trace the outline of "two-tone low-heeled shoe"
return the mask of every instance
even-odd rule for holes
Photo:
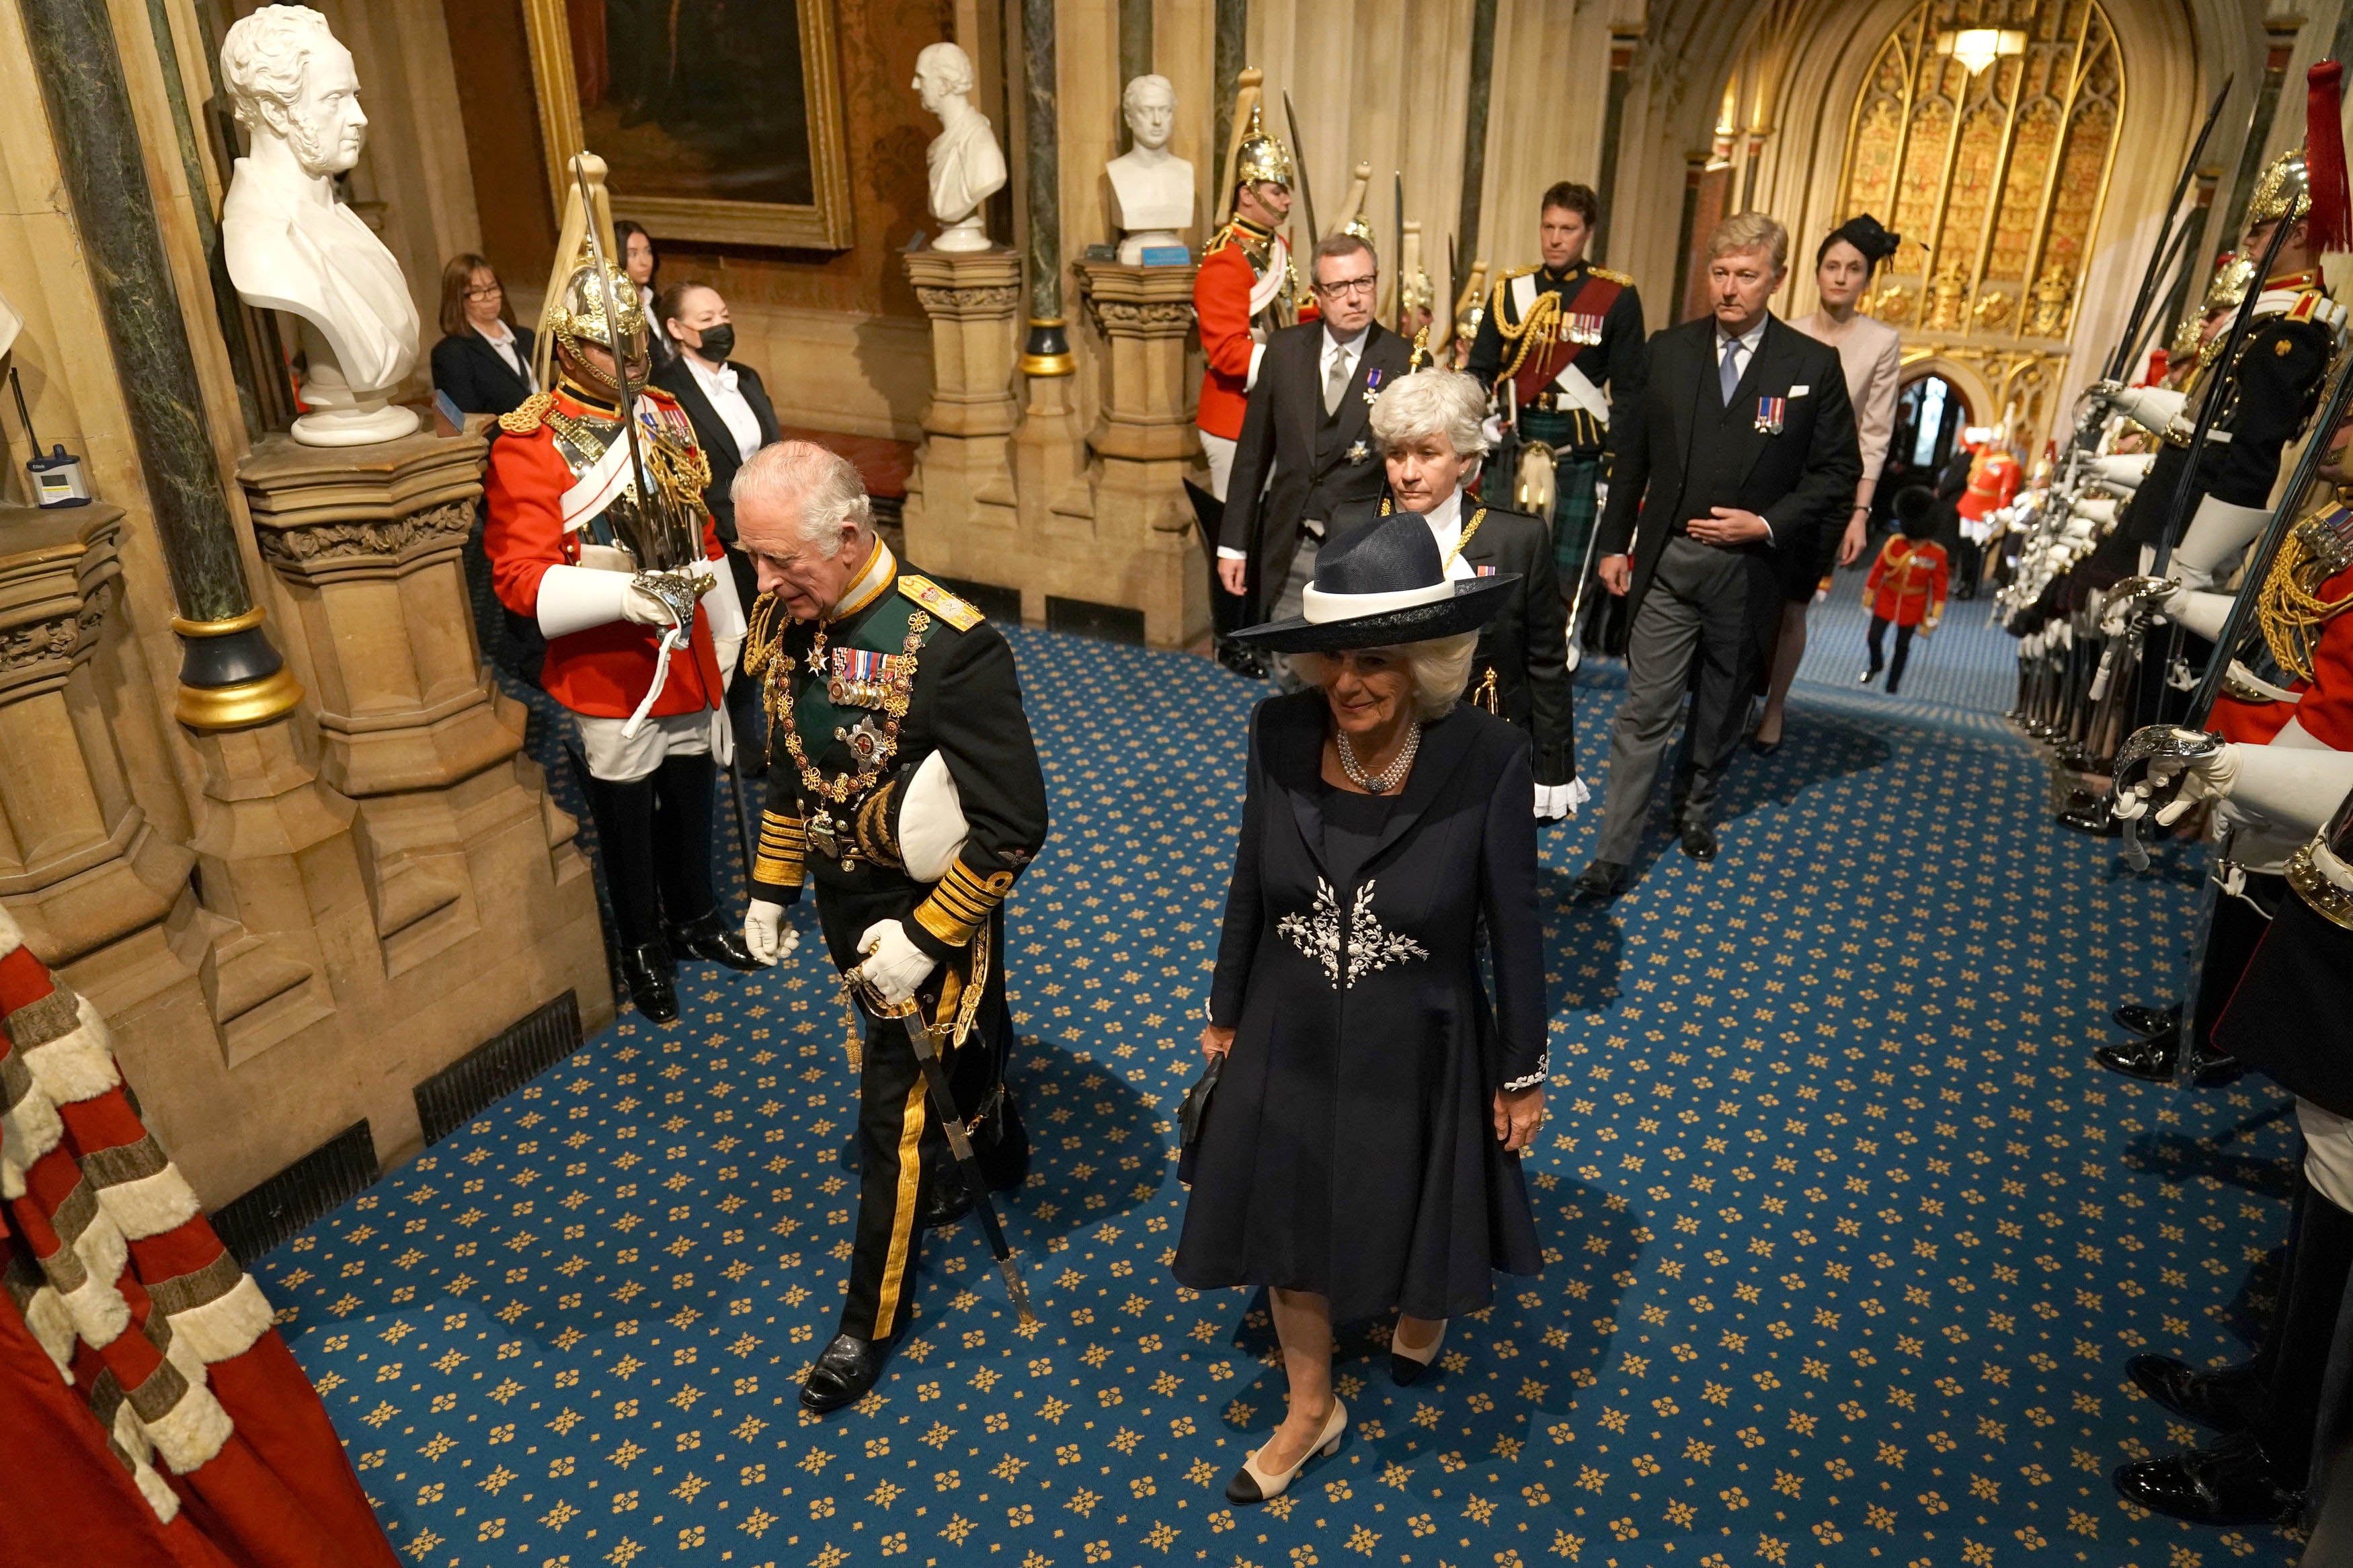
[[[1390,1342],[1390,1368],[1393,1383],[1403,1387],[1415,1384],[1434,1362],[1444,1342],[1447,1321],[1440,1320],[1438,1334],[1425,1346],[1411,1349],[1401,1344],[1393,1332]]]
[[[1334,1455],[1338,1449],[1348,1420],[1345,1405],[1335,1394],[1332,1409],[1318,1437],[1292,1467],[1281,1471],[1270,1471],[1261,1467],[1258,1453],[1252,1453],[1226,1485],[1228,1500],[1239,1506],[1260,1503],[1282,1496],[1311,1458]]]

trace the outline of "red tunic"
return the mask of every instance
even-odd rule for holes
[[[504,427],[491,446],[485,488],[487,513],[483,542],[497,597],[516,615],[536,618],[541,578],[551,565],[580,563],[579,535],[564,529],[561,500],[576,479],[550,426],[540,421],[521,434]],[[548,644],[542,681],[548,694],[572,711],[593,716],[628,718],[651,686],[660,633],[628,622],[616,622],[554,638]],[[655,717],[688,713],[719,705],[723,689],[705,616],[697,616],[690,647],[672,651],[668,679],[652,710]],[[675,401],[657,388],[640,394],[691,447],[691,429]],[[613,415],[560,390],[554,395],[554,407],[571,415],[610,421]],[[713,528],[704,519],[704,554],[714,561],[724,559]]]
[[[1978,453],[1969,473],[1966,492],[1957,504],[1958,514],[1974,521],[2010,503],[2021,485],[2021,472],[2017,461],[2005,448],[1989,447]]]
[[[2346,611],[2325,623],[2313,658],[2314,679],[2302,691],[2301,701],[2289,710],[2306,731],[2330,748],[2341,751],[2353,750],[2353,611]],[[2320,585],[2316,596],[2327,602],[2338,603],[2353,595],[2353,568],[2334,575]]]
[[[1289,286],[1288,250],[1281,238],[1237,218],[1208,246],[1194,284],[1194,304],[1206,364],[1197,408],[1197,425],[1204,433],[1237,440],[1241,431],[1254,351],[1252,296],[1265,276],[1273,272],[1274,299],[1281,300]],[[1260,247],[1271,258],[1265,274],[1250,258],[1252,247]]]
[[[1915,541],[1900,535],[1888,540],[1870,571],[1865,586],[1873,616],[1904,626],[1916,626],[1926,619],[1940,618],[1945,606],[1948,584],[1947,558],[1943,547],[1931,540]]]

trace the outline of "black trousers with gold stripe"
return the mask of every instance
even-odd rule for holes
[[[867,1340],[888,1339],[903,1328],[913,1315],[913,1280],[921,1237],[919,1214],[926,1180],[959,1180],[940,1123],[928,1097],[926,1080],[902,1023],[862,1015],[865,1026],[858,1138],[860,1184],[849,1286],[839,1331]],[[968,1119],[985,1104],[1003,1072],[1013,1033],[1000,978],[996,979],[964,1045],[948,1048],[944,1062],[962,1117]]]

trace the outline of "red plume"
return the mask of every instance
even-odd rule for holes
[[[2340,95],[2343,67],[2333,59],[2314,64],[2308,72],[2307,132],[2306,155],[2310,207],[2308,223],[2312,248],[2316,252],[2343,252],[2353,249],[2353,194],[2349,194]]]

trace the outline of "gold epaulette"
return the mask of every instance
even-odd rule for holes
[[[532,394],[516,408],[498,417],[498,424],[504,433],[521,436],[533,434],[541,427],[555,401],[552,393],[542,391]]]
[[[897,592],[960,632],[968,631],[984,618],[981,611],[925,577],[902,573],[897,579]]]
[[[1631,287],[1634,281],[1630,275],[1620,272],[1599,267],[1592,267],[1588,269],[1590,276],[1625,287]]]

